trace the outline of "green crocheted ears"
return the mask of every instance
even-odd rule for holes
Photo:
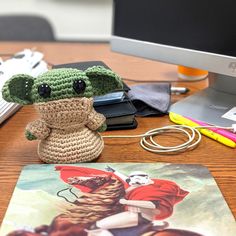
[[[123,85],[121,80],[119,76],[112,71],[100,66],[89,67],[86,71],[82,71],[75,69],[69,68],[55,69],[51,70],[36,78],[30,77],[32,76],[22,74],[13,76],[11,79],[6,82],[4,86],[2,91],[3,97],[6,101],[18,103],[24,105],[68,98],[79,97],[90,97],[94,96],[103,95],[107,93],[118,89],[122,89]],[[81,86],[81,84],[85,87],[81,93],[76,92],[75,86]]]
[[[10,80],[7,81],[3,87],[2,91],[3,99],[9,102],[13,102],[24,105],[30,104],[34,103],[33,102],[31,98],[31,90],[34,82],[34,78],[31,76],[23,74],[13,76]]]
[[[123,87],[123,85],[120,77],[112,71],[105,68],[101,66],[93,66],[95,67],[91,67],[86,70],[85,69],[85,73],[91,83],[93,90],[93,96],[97,96],[106,94],[117,89],[122,89]]]

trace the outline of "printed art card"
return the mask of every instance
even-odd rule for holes
[[[56,236],[136,236],[236,236],[236,222],[215,181],[206,167],[199,165],[186,165],[159,163],[84,163],[72,165],[29,165],[22,170],[0,230],[0,236],[40,236],[45,235]]]

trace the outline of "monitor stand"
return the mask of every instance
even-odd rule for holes
[[[210,124],[222,126],[230,126],[234,123],[236,123],[236,77],[233,77],[220,74],[213,73],[209,73],[209,87],[172,105],[169,110],[175,113],[193,118]]]

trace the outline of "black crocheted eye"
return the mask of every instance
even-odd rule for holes
[[[41,97],[46,98],[50,97],[51,91],[51,89],[49,85],[45,83],[46,84],[42,84],[38,86],[38,93]]]
[[[77,94],[80,94],[84,92],[86,87],[86,83],[82,80],[75,80],[73,83],[73,88]]]

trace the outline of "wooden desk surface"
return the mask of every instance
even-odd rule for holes
[[[235,150],[224,146],[210,139],[203,137],[201,144],[194,150],[185,152],[177,155],[167,156],[150,153],[143,150],[139,145],[139,139],[129,140],[106,140],[104,150],[97,162],[161,162],[202,164],[208,167],[212,174],[215,178],[225,198],[235,217],[236,215],[236,154]],[[114,53],[110,51],[109,45],[105,44],[65,43],[0,43],[0,53],[14,53],[25,48],[30,48],[34,47],[45,54],[45,60],[53,64],[59,64],[73,62],[93,60],[102,60],[115,71],[123,77],[138,80],[175,80],[177,76],[176,66],[166,64]],[[32,142],[28,141],[24,137],[24,129],[27,123],[35,119],[37,115],[32,106],[28,106],[21,109],[13,116],[0,126],[0,224],[2,220],[6,210],[21,169],[25,165],[35,163],[41,163],[37,156],[37,141]],[[133,130],[106,132],[106,134],[138,134],[143,133],[151,129],[171,124],[167,116],[163,117],[138,118],[138,128]],[[181,86],[187,86],[193,92],[207,86],[207,80],[202,82],[184,83],[176,83]],[[173,102],[184,97],[180,95],[171,97]]]

